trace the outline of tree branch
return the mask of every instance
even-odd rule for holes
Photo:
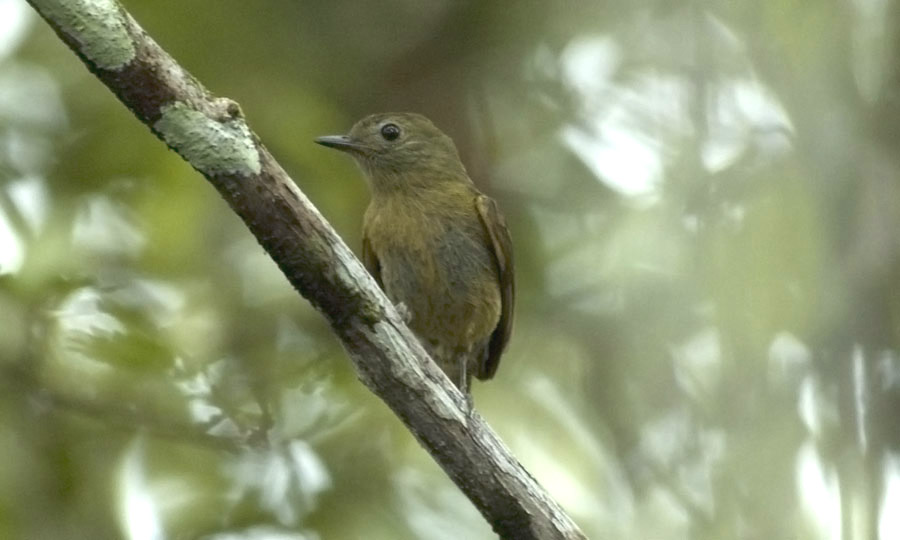
[[[522,466],[477,413],[466,415],[464,398],[428,356],[375,283],[340,238],[249,129],[236,102],[215,97],[152,40],[115,0],[29,0],[29,2],[96,76],[147,126],[209,181],[244,222],[286,276],[290,283],[328,319],[350,356],[361,381],[395,412],[444,470],[480,510],[501,537],[513,539],[577,539],[586,537]]]

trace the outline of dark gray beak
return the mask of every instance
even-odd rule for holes
[[[318,144],[343,151],[357,152],[362,153],[368,148],[359,144],[349,137],[345,135],[331,135],[329,136],[323,136],[319,137],[314,140]]]

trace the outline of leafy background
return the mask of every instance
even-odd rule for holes
[[[157,41],[215,93],[238,100],[255,131],[352,247],[357,245],[367,193],[350,160],[310,143],[316,135],[342,132],[361,116],[375,111],[412,110],[426,114],[455,139],[471,174],[507,213],[516,244],[520,297],[514,338],[496,380],[475,387],[475,404],[527,466],[593,539],[864,539],[900,537],[900,357],[900,179],[899,4],[885,0],[800,1],[416,2],[127,0],[124,5]],[[0,538],[427,539],[492,538],[485,522],[381,403],[364,390],[322,318],[296,294],[214,190],[152,135],[93,78],[23,0],[0,0],[0,459]]]

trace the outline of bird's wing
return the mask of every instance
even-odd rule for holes
[[[381,274],[381,265],[372,247],[367,234],[364,233],[362,241],[362,260],[364,265],[367,270],[374,278],[380,287],[384,289]]]
[[[514,267],[511,238],[504,218],[498,208],[496,202],[482,194],[478,194],[475,200],[475,205],[482,224],[490,239],[498,273],[501,296],[501,316],[488,344],[487,354],[476,375],[480,379],[484,380],[489,379],[495,374],[498,367],[501,355],[509,340],[512,331],[515,294]]]

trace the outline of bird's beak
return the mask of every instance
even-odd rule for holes
[[[315,142],[321,145],[343,151],[358,153],[363,153],[369,148],[363,145],[362,145],[345,135],[332,135],[328,136],[322,136],[315,139]]]

